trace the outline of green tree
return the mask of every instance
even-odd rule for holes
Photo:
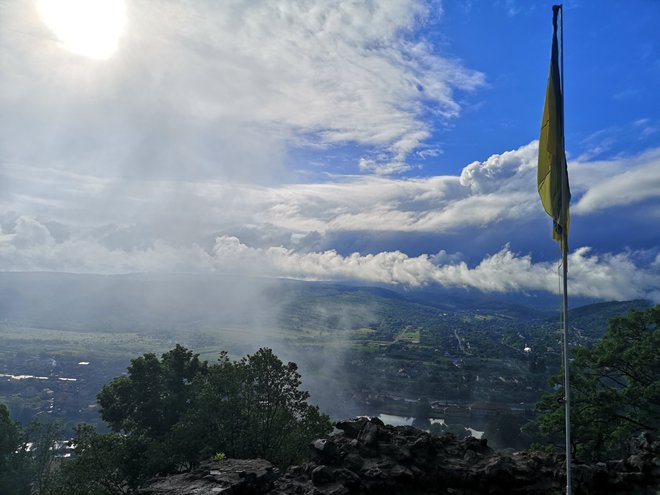
[[[199,377],[195,385],[196,394],[192,403],[191,412],[186,424],[196,423],[196,428],[213,433],[213,441],[208,444],[208,449],[225,452],[232,457],[263,457],[281,465],[286,465],[298,459],[309,441],[329,433],[332,428],[328,417],[321,414],[317,407],[307,404],[308,392],[300,390],[301,378],[295,363],[284,364],[270,349],[263,348],[237,362],[231,362],[224,353],[218,364],[210,367],[207,375]]]
[[[7,407],[0,403],[0,492],[4,495],[29,495],[31,492],[31,474],[29,469],[30,463],[29,454],[27,451],[22,430],[19,425],[11,420]]]
[[[197,374],[207,372],[207,363],[200,361],[197,355],[177,344],[174,349],[162,355],[160,360],[153,353],[148,353],[131,361],[127,375],[116,378],[108,385],[104,386],[97,397],[101,408],[101,415],[114,431],[144,435],[153,439],[158,439],[169,433],[185,411],[191,395],[191,385]]]
[[[244,358],[236,364],[242,379],[239,393],[242,400],[242,410],[245,415],[244,424],[249,425],[245,436],[250,439],[250,450],[259,456],[284,462],[279,455],[287,441],[291,440],[291,433],[296,430],[300,422],[306,419],[309,406],[306,401],[309,397],[309,392],[299,390],[301,383],[296,364],[291,362],[285,364],[274,355],[271,349],[259,349],[255,354]]]
[[[25,428],[11,421],[7,408],[4,404],[0,404],[0,492],[4,495],[48,495],[52,479],[56,471],[56,442],[61,433],[57,424],[32,422]]]
[[[75,448],[75,457],[62,465],[59,475],[54,481],[50,490],[53,495],[124,495],[136,487],[137,483],[132,481],[137,479],[130,470],[129,462],[130,456],[127,437],[118,433],[99,434],[92,425],[79,425],[75,430],[75,437],[73,441]]]
[[[262,349],[237,361],[232,361],[223,352],[217,364],[209,365],[185,348],[178,346],[158,359],[153,353],[132,360],[127,374],[106,385],[98,396],[102,418],[107,421],[115,432],[126,434],[125,455],[130,460],[122,469],[131,486],[138,484],[150,475],[193,468],[201,460],[222,451],[231,457],[262,457],[285,466],[299,458],[309,441],[332,431],[329,418],[321,414],[317,407],[307,404],[308,392],[300,390],[301,381],[295,363],[282,363],[270,349]]]
[[[25,440],[29,439],[31,447],[29,453],[29,469],[31,478],[32,492],[37,495],[44,495],[48,493],[50,485],[56,471],[56,454],[57,442],[61,437],[61,431],[58,425],[54,423],[48,423],[32,422],[27,426],[25,434]]]
[[[584,459],[599,459],[627,454],[628,439],[642,431],[660,431],[660,335],[658,328],[660,321],[660,305],[645,311],[629,311],[625,317],[616,317],[611,319],[603,339],[594,347],[574,349],[575,358],[571,365],[572,438],[574,455]],[[544,414],[539,421],[540,430],[549,441],[561,442],[564,420],[563,392],[560,388],[561,376],[552,378],[558,389],[555,393],[544,396],[537,406]]]
[[[125,468],[129,484],[134,485],[157,473],[165,473],[179,470],[182,466],[188,468],[193,465],[183,456],[175,437],[182,419],[189,409],[193,394],[193,383],[196,377],[208,373],[208,363],[199,360],[199,356],[179,344],[174,349],[162,355],[160,360],[154,353],[148,353],[131,361],[127,375],[116,378],[102,389],[97,397],[101,408],[101,416],[111,427],[114,432],[123,432],[128,438],[125,447],[125,456],[130,461]],[[200,436],[193,440],[199,446],[203,445],[204,434],[200,431]]]
[[[20,427],[15,423],[11,421],[7,407],[3,404],[0,403],[0,473],[4,473],[11,468],[10,467],[13,461],[13,457],[20,443]]]

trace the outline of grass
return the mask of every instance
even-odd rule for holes
[[[6,360],[13,359],[16,354],[22,352],[28,355],[61,355],[78,356],[82,358],[101,353],[105,357],[118,357],[168,349],[172,344],[167,340],[142,335],[135,333],[113,333],[69,331],[27,327],[5,327],[0,329],[0,334],[3,344],[0,353],[0,360]]]
[[[421,339],[421,329],[410,326],[406,326],[401,332],[399,332],[396,336],[395,340],[402,341],[406,341],[412,343],[419,343]]]

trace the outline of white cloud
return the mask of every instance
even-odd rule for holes
[[[254,2],[172,2],[164,0],[135,0],[127,3],[127,23],[119,51],[109,61],[91,61],[64,51],[44,26],[28,2],[2,3],[4,32],[1,52],[3,71],[0,83],[0,110],[11,117],[0,130],[12,141],[8,155],[21,162],[44,164],[44,156],[33,148],[35,140],[50,148],[48,162],[59,166],[94,169],[99,173],[165,177],[176,175],[183,163],[189,173],[238,178],[263,178],[283,157],[287,144],[360,143],[386,154],[390,172],[405,170],[405,158],[430,135],[431,127],[424,114],[430,111],[449,120],[462,110],[454,91],[469,91],[483,84],[483,75],[448,57],[438,55],[418,33],[430,10],[422,0],[328,2],[321,0]],[[244,171],[256,167],[258,174]]]
[[[431,158],[439,156],[443,154],[443,152],[440,148],[436,147],[430,147],[426,148],[416,152],[417,156],[418,156],[423,159]]]
[[[161,224],[163,232],[186,233],[184,239],[194,239],[193,229],[200,228],[199,237],[244,226],[299,235],[314,232],[322,233],[347,231],[382,232],[454,233],[473,228],[486,228],[500,223],[512,226],[521,221],[544,218],[536,190],[536,141],[515,150],[493,155],[484,161],[468,164],[459,175],[404,179],[356,176],[335,177],[323,183],[262,186],[241,182],[217,181],[160,181],[134,180],[129,183],[50,169],[5,164],[0,166],[1,183],[8,189],[0,200],[3,211],[15,211],[44,219],[89,226],[147,224]],[[570,169],[574,217],[594,215],[615,205],[631,205],[660,197],[660,150],[652,149],[638,156],[604,162],[570,162]],[[649,215],[653,208],[645,208],[645,214]]]
[[[634,157],[619,158],[606,162],[600,162],[599,166],[610,170],[611,176],[596,180],[591,184],[587,185],[588,177],[581,177],[581,186],[589,187],[572,210],[576,213],[585,214],[617,206],[626,205],[642,202],[654,198],[660,200],[660,149],[656,148]]]
[[[376,161],[371,159],[361,158],[359,161],[359,169],[364,172],[371,172],[381,176],[390,175],[408,171],[412,169],[410,165],[404,162],[399,162],[379,163]]]
[[[271,224],[294,230],[336,231],[369,230],[412,232],[450,232],[472,227],[484,227],[496,223],[514,220],[534,214],[541,216],[535,185],[536,174],[537,141],[514,150],[490,156],[485,162],[474,162],[465,167],[460,176],[441,176],[411,179],[373,178],[350,178],[338,183],[294,185],[272,191],[278,197],[277,206],[267,211],[265,216]]]
[[[35,167],[1,166],[0,174],[9,191],[0,200],[4,212],[18,211],[0,217],[0,269],[102,272],[236,270],[264,275],[308,278],[349,279],[416,286],[426,284],[473,287],[488,291],[557,290],[556,266],[525,254],[532,240],[524,230],[531,218],[548,220],[540,207],[536,189],[536,141],[528,145],[467,165],[460,175],[404,179],[369,176],[342,176],[323,183],[269,186],[223,181],[132,181],[130,189],[115,180]],[[604,162],[570,162],[570,175],[575,201],[573,212],[576,222],[583,217],[600,226],[611,205],[641,205],[650,214],[649,200],[657,198],[656,172],[660,150],[654,149],[634,157]],[[657,254],[657,244],[646,257],[619,247],[605,253],[583,247],[572,251],[570,261],[572,294],[609,299],[658,298],[658,263],[646,259]],[[366,250],[336,239],[341,232],[357,240],[395,232],[403,245],[410,233],[434,236],[429,249],[443,248],[469,253],[411,254],[373,242]],[[485,233],[504,232],[496,246],[481,245],[472,250],[475,232]],[[497,246],[509,240],[516,247],[497,250]],[[452,244],[443,242],[448,233],[455,237]]]
[[[250,247],[233,236],[219,236],[209,251],[197,245],[175,246],[159,241],[147,247],[130,249],[111,249],[96,241],[88,239],[72,239],[56,242],[46,227],[34,219],[18,218],[15,233],[0,234],[0,265],[3,270],[53,270],[101,273],[150,272],[207,272],[216,271],[267,276],[332,280],[343,279],[360,280],[372,283],[399,284],[416,287],[435,283],[447,287],[468,287],[488,292],[541,291],[556,292],[558,287],[557,265],[553,263],[533,261],[531,256],[514,253],[508,246],[472,266],[461,260],[460,254],[450,255],[442,251],[435,256],[423,255],[412,257],[396,250],[363,255],[358,252],[343,257],[335,251],[301,252],[280,246],[260,248]],[[660,293],[660,274],[657,260],[643,265],[636,262],[634,253],[592,255],[588,247],[574,250],[569,257],[569,290],[572,295],[608,299],[657,298]]]
[[[516,150],[492,156],[484,162],[475,162],[465,168],[462,175],[404,179],[351,176],[339,177],[325,183],[295,184],[268,187],[241,182],[215,181],[157,181],[133,180],[129,183],[55,170],[5,164],[0,170],[9,191],[0,203],[6,211],[16,210],[22,213],[46,218],[63,216],[92,225],[107,223],[126,224],[158,221],[166,217],[179,228],[188,223],[207,223],[210,229],[221,230],[229,225],[269,226],[297,233],[341,231],[447,232],[474,226],[479,227],[520,217],[529,213],[537,204],[533,183],[536,142]]]
[[[460,177],[461,185],[468,187],[474,195],[500,191],[519,191],[530,189],[529,185],[536,172],[538,147],[538,141],[534,141],[513,151],[508,151],[501,154],[493,154],[484,162],[476,161],[466,166],[462,171]]]

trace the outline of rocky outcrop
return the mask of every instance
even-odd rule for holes
[[[280,473],[264,460],[249,461],[225,460],[208,462],[195,472],[159,479],[141,493],[150,495],[218,493],[229,494],[255,494],[268,493],[274,495],[294,494],[315,495],[379,494],[406,495],[439,494],[469,495],[476,494],[545,494],[562,493],[565,482],[563,456],[524,452],[509,456],[498,453],[489,448],[486,441],[473,438],[459,439],[449,434],[437,437],[409,426],[398,427],[386,426],[377,418],[337,422],[340,432],[330,437],[312,442],[310,460],[306,463],[288,468],[285,473]],[[574,464],[575,494],[655,494],[660,487],[660,442],[654,441],[646,434],[634,441],[634,454],[625,460],[590,465]]]
[[[240,460],[236,459],[225,459],[221,460],[211,460],[201,464],[199,468],[191,472],[179,474],[153,480],[148,487],[139,490],[140,495],[204,495],[210,494],[235,495],[258,495],[270,492],[273,487],[273,482],[280,476],[280,472],[268,461],[261,459]]]

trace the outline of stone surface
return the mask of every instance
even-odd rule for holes
[[[269,462],[262,459],[239,460],[233,459],[212,460],[201,464],[199,468],[191,472],[173,475],[153,480],[148,486],[138,491],[142,495],[200,495],[204,494],[241,495],[258,495],[270,492],[273,487],[273,483],[280,475],[279,471]]]
[[[281,473],[264,460],[240,461],[226,460],[207,463],[194,472],[158,479],[140,493],[147,495],[194,494],[284,494],[319,495],[381,494],[422,495],[446,493],[456,495],[562,493],[565,482],[563,456],[555,456],[534,452],[522,452],[507,456],[498,453],[489,448],[486,441],[473,438],[459,439],[449,434],[437,437],[409,426],[387,426],[377,419],[360,418],[336,423],[340,433],[325,439],[315,440],[310,446],[310,461],[292,467]],[[646,434],[631,441],[631,454],[627,459],[590,465],[574,464],[574,486],[576,495],[608,494],[660,494],[660,443]]]

